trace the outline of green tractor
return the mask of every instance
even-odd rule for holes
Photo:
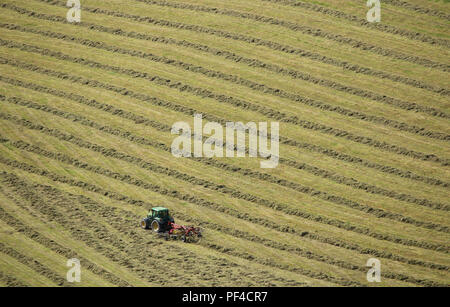
[[[170,215],[168,209],[163,207],[153,207],[149,212],[146,218],[142,219],[141,223],[141,227],[145,229],[151,228],[154,232],[160,233],[158,232],[164,232],[170,230],[173,222],[174,224],[174,219]]]

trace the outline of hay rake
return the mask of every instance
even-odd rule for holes
[[[184,242],[191,243],[199,243],[202,238],[202,234],[203,230],[199,227],[178,225],[170,221],[168,231],[159,233],[159,235],[163,237],[167,240],[171,239],[178,240],[178,239]]]

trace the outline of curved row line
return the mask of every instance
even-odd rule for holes
[[[151,207],[151,204],[131,199],[129,197],[118,194],[115,192],[107,191],[89,184],[79,184],[82,182],[77,182],[76,186],[82,187],[84,189],[107,196],[109,198],[121,201],[124,201],[130,204],[135,205],[146,207]],[[344,268],[348,266],[349,269],[353,270],[358,269],[358,267],[341,261],[337,261],[333,259],[327,259],[331,261],[330,263],[326,259],[330,257],[325,257],[318,255],[312,254],[308,251],[304,251],[312,256],[309,257],[318,258],[315,260],[320,261]],[[418,283],[422,284],[427,283],[430,281],[422,280],[418,281],[413,279],[411,281],[410,277],[405,276],[401,274],[393,273],[389,273],[383,272],[387,278],[391,278],[405,281]],[[233,229],[231,235],[238,237],[245,235],[245,233],[241,233],[234,230]],[[393,261],[399,261],[404,262],[406,259],[392,255],[396,259]],[[362,251],[362,254],[372,254],[372,251],[366,249]],[[404,263],[419,265],[422,261],[417,262],[413,260],[415,262],[406,262]],[[280,246],[277,242],[276,244],[277,247],[282,247],[283,250],[285,247],[289,248],[289,246],[282,245]],[[98,206],[98,205],[94,208],[104,208],[104,206]],[[271,240],[267,241],[263,238],[264,242],[269,243]],[[114,218],[111,220],[115,221],[118,219]],[[135,225],[135,220],[131,223]],[[227,229],[221,227],[220,230]],[[256,238],[252,234],[251,238]],[[260,242],[260,238],[255,240]],[[270,246],[271,244],[268,246],[273,248],[276,246]],[[124,216],[124,214],[120,214],[119,216]],[[298,252],[298,248],[294,248]],[[193,221],[199,222],[194,219]],[[85,204],[87,202],[82,202]]]
[[[107,158],[110,157],[133,164],[140,168],[145,170],[162,174],[196,185],[209,189],[215,192],[219,192],[237,199],[242,199],[255,204],[264,206],[289,215],[300,217],[304,219],[332,226],[374,238],[379,240],[383,240],[407,246],[413,246],[421,248],[439,251],[446,250],[442,245],[425,242],[419,242],[414,240],[397,238],[397,237],[374,232],[365,227],[355,226],[343,221],[332,219],[303,211],[281,203],[267,200],[251,194],[244,193],[224,185],[219,185],[213,182],[185,174],[169,168],[145,161],[140,158],[131,156],[120,152],[112,148],[105,148],[100,145],[87,142],[75,136],[66,134],[55,129],[50,129],[41,125],[35,125],[28,121],[22,119],[8,118],[12,122],[32,130],[36,130],[47,135],[54,137],[60,140],[69,142],[77,146],[99,153]],[[62,114],[57,110],[46,110],[62,117],[117,136],[125,134],[134,137],[127,132],[118,131],[106,126],[101,126],[86,119],[68,114]],[[37,148],[33,148],[23,143],[16,143],[11,144],[16,148],[24,150],[33,150],[36,154],[43,153]],[[0,114],[1,118],[6,118]]]
[[[251,171],[247,171],[244,169],[237,169],[233,166],[227,166],[219,162],[214,162],[214,159],[206,159],[208,164],[215,165],[220,164],[222,168],[241,172],[247,175],[255,176],[257,178],[287,187],[300,192],[309,194],[323,199],[329,201],[365,212],[369,212],[379,217],[385,217],[399,219],[405,222],[420,225],[427,225],[421,223],[417,224],[413,219],[407,219],[392,213],[388,213],[380,209],[376,209],[338,196],[331,195],[325,192],[318,191],[314,189],[302,186],[299,184],[280,179],[270,175]],[[441,204],[433,204],[429,202],[422,202],[418,201],[418,204],[427,204],[440,209],[448,210],[448,206]],[[443,230],[444,228],[429,225],[430,229],[439,229]]]
[[[140,100],[150,101],[154,104],[167,106],[178,111],[182,111],[186,114],[192,115],[199,112],[194,109],[162,101],[144,94],[140,94],[124,88],[121,88],[94,80],[90,80],[44,68],[35,65],[0,57],[0,63],[5,64],[43,74],[65,80],[69,80],[73,82],[94,87],[100,87],[127,96]],[[107,69],[111,68],[111,71],[124,73],[132,77],[139,77],[155,83],[177,89],[182,92],[188,91],[201,97],[210,97],[209,91],[206,90],[206,95],[202,89],[200,92],[195,88],[176,82],[170,80],[157,77],[148,76],[148,74],[130,70],[124,70],[119,67],[111,67],[108,65],[98,64]],[[416,158],[426,161],[432,161],[440,163],[445,166],[448,165],[448,161],[435,156],[400,148],[394,145],[386,145],[384,141],[381,145],[378,141],[372,141],[374,147],[380,146],[383,148],[384,146],[398,154],[401,154],[406,156],[411,155]],[[253,106],[260,111],[265,113],[269,113],[269,117],[289,123],[295,122],[296,117],[291,117],[287,118],[279,112],[273,111],[279,114],[270,114],[271,111],[266,108],[260,109],[256,106]],[[308,128],[314,130],[324,130],[325,133],[334,133],[341,137],[352,139],[353,135],[342,135],[334,130],[330,131],[320,125],[313,124],[309,126],[305,123],[303,124]],[[280,143],[303,148],[304,146],[302,143],[280,136]],[[218,102],[231,102],[238,106],[242,106],[242,102],[227,99],[222,95],[215,95],[214,97],[221,100]],[[206,120],[219,122],[225,124],[225,120],[203,112],[204,116]],[[364,144],[364,137],[354,136],[356,142],[360,142]],[[91,66],[90,62],[86,62],[83,60],[76,62]],[[299,120],[298,124],[304,121]]]
[[[145,4],[178,9],[226,16],[250,20],[283,27],[293,31],[300,32],[303,34],[322,38],[351,46],[351,47],[398,59],[407,60],[409,56],[400,53],[396,51],[387,49],[340,35],[328,32],[318,28],[314,28],[294,22],[276,18],[228,9],[198,5],[165,1],[147,0],[134,0]],[[414,33],[403,30],[401,33],[409,38],[434,45],[440,45],[446,47],[450,47],[450,41],[443,39],[438,39],[419,33]],[[45,2],[55,2],[52,0],[38,0]],[[450,68],[446,65],[445,72]],[[395,29],[397,33],[401,30]]]
[[[25,83],[21,81],[0,76],[0,81],[17,86],[27,88],[36,91],[71,100],[75,102],[99,109],[112,115],[133,121],[137,124],[143,124],[164,132],[169,132],[171,128],[166,125],[148,119],[124,110],[118,109],[111,105],[100,103],[94,100],[90,100],[82,96],[67,93],[51,89],[30,83]],[[346,178],[341,176],[321,170],[312,166],[304,165],[295,161],[291,161],[283,158],[280,162],[290,166],[309,171],[314,175],[321,176],[324,178],[334,180],[338,183],[342,183],[360,188],[372,193],[383,192],[376,187],[371,190],[365,190],[372,186],[362,183],[358,183],[353,179]],[[268,175],[238,168],[217,161],[213,159],[197,159],[197,161],[222,169],[226,169],[235,172],[240,172],[244,175],[252,174],[256,178],[263,180],[268,180]],[[171,150],[164,144],[151,141],[138,137],[134,137],[130,140],[140,142],[167,151]],[[432,208],[448,210],[447,206],[435,203],[421,202],[421,200],[415,200],[409,199],[415,203],[428,206]],[[392,195],[391,191],[387,191],[380,195],[389,196],[400,200],[407,201],[411,196],[403,194],[401,195]],[[271,182],[281,185],[285,185],[283,180],[275,179]],[[448,186],[448,184],[442,183],[443,186]],[[33,104],[25,104],[29,107]],[[128,132],[124,135],[130,135]],[[291,187],[290,183],[287,187]]]
[[[118,73],[132,77],[141,79],[182,92],[187,92],[202,98],[210,98],[215,100],[220,103],[225,103],[246,110],[254,111],[269,118],[282,122],[292,124],[305,129],[311,130],[341,138],[351,141],[396,154],[426,161],[437,163],[446,166],[450,164],[448,159],[441,158],[433,154],[428,154],[412,150],[367,137],[356,135],[350,132],[301,119],[297,116],[284,113],[262,106],[229,96],[218,94],[206,89],[194,87],[186,84],[146,73],[100,63],[81,58],[77,58],[58,52],[54,54],[50,51],[46,55],[50,57],[55,57],[59,59],[104,70]],[[5,64],[45,74],[62,79],[84,84],[95,84],[96,86],[105,87],[104,83],[94,80],[87,80],[83,78],[52,70],[43,68],[32,64],[0,57],[0,64]],[[132,96],[136,96],[133,91],[127,90],[125,95]],[[287,141],[288,139],[284,137],[279,137],[282,143]],[[208,120],[211,115],[205,115],[204,118]]]
[[[320,255],[313,252],[264,238],[245,232],[225,227],[214,223],[208,222],[193,218],[181,213],[177,212],[175,217],[180,218],[185,222],[192,223],[196,225],[203,226],[216,231],[227,234],[233,237],[260,244],[267,247],[288,252],[302,257],[338,267],[340,268],[354,271],[367,272],[367,267],[363,266],[354,265],[344,261],[337,260],[332,257]],[[107,215],[115,220],[120,220],[120,216],[130,217],[130,224],[135,224],[133,223],[141,217],[133,214],[130,214],[125,210],[119,208],[112,210],[105,210],[106,206],[96,202],[89,198],[81,195],[72,195],[83,200],[83,208],[92,213],[103,216]],[[383,272],[382,277],[423,285],[430,285],[435,282],[426,280],[419,280],[409,276],[402,274],[387,272]],[[206,243],[208,247],[216,246],[223,251],[222,247],[206,241],[201,243]],[[50,193],[58,189],[50,187],[46,187],[46,192]],[[249,260],[253,260],[252,255],[248,255]],[[70,193],[63,192],[65,195]],[[145,205],[151,206],[149,203]]]
[[[70,283],[64,278],[45,265],[40,263],[39,261],[33,258],[27,256],[21,253],[9,246],[7,246],[0,241],[0,254],[3,254],[15,259],[15,260],[31,269],[32,270],[48,279],[58,286],[70,287],[74,285],[73,283]]]
[[[258,243],[268,247],[298,255],[335,266],[344,269],[355,271],[367,272],[367,267],[355,265],[342,260],[338,260],[333,257],[317,254],[308,250],[305,250],[296,246],[292,246],[265,238],[259,237],[251,233],[225,227],[214,223],[202,221],[177,212],[176,216],[181,218],[183,221],[211,229],[234,236],[235,237]],[[424,284],[423,282],[403,274],[388,272],[382,272],[381,277],[392,279],[409,282],[417,284]],[[446,266],[442,266],[438,269],[448,271],[450,268]]]
[[[52,195],[50,190],[46,187],[46,199],[35,193],[39,185],[30,186],[13,174],[0,174],[3,178],[3,184],[11,189],[15,195],[9,194],[9,198],[15,201],[16,205],[29,212],[34,211],[39,212],[48,217],[49,220],[54,221],[68,228],[72,234],[76,233],[75,237],[88,244],[95,244],[97,251],[110,249],[109,245],[120,250],[120,254],[112,250],[108,252],[116,255],[112,260],[133,270],[143,279],[160,284],[169,285],[172,280],[184,280],[193,283],[192,277],[204,270],[213,273],[213,266],[205,259],[197,256],[193,253],[178,246],[167,247],[154,238],[144,237],[137,238],[135,228],[139,219],[133,220],[132,227],[128,226],[119,233],[127,236],[133,240],[133,244],[140,245],[131,247],[122,238],[117,236],[104,226],[85,214],[78,208],[73,208],[71,201],[62,195]],[[184,273],[176,273],[168,277],[165,271],[159,273],[154,271],[154,267],[164,267],[165,259],[160,259],[169,253],[179,261],[187,257],[202,269],[198,270],[194,267],[192,262],[187,265],[182,264]],[[107,224],[113,227],[120,218],[112,220],[107,218]],[[99,236],[95,240],[92,234],[92,230]],[[24,205],[23,200],[29,201],[31,205]],[[62,213],[57,209],[62,208],[66,211]],[[21,196],[20,200],[15,199],[16,195]],[[84,229],[90,229],[90,233]],[[222,279],[218,283],[226,281]],[[136,253],[137,249],[142,252]]]
[[[85,214],[80,210],[72,210],[61,213],[57,211],[57,208],[63,208],[75,206],[73,202],[61,195],[57,196],[55,201],[49,204],[30,192],[23,189],[26,184],[15,177],[9,176],[9,180],[5,183],[12,189],[26,199],[31,202],[33,208],[40,211],[54,221],[61,225],[65,225],[79,236],[85,241],[90,242],[98,240],[104,244],[105,242],[113,246],[127,256],[148,268],[146,274],[151,275],[154,267],[164,267],[165,259],[160,259],[165,252],[161,251],[165,244],[160,244],[157,249],[149,248],[147,243],[149,234],[145,236],[138,232],[130,230],[130,226],[135,228],[140,217],[133,220],[129,223],[124,222],[120,223],[125,217],[118,218],[117,216],[106,219],[109,225],[116,229],[119,233],[132,239],[134,247],[140,246],[144,247],[143,253],[139,253],[135,252],[117,236],[107,229],[97,221]],[[166,279],[170,282],[171,279],[186,280],[189,284],[189,279],[202,272],[208,271],[212,274],[213,268],[204,261],[202,266],[201,259],[192,252],[184,251],[178,255],[173,251],[176,250],[182,251],[182,248],[172,245],[170,247],[172,256],[176,255],[179,261],[191,255],[191,264],[195,263],[200,269],[197,273],[194,266],[181,264],[184,270],[183,275],[179,273],[175,273],[176,276],[157,276],[162,279]],[[284,270],[312,278],[331,282],[335,284],[346,286],[363,286],[360,283],[322,273],[317,273],[309,270],[298,268],[292,268],[267,260],[263,263],[260,263],[264,260],[253,257],[252,261],[279,269]],[[235,251],[231,254],[245,259],[242,254]],[[77,226],[69,226],[71,220],[77,220]],[[89,229],[93,230],[91,235],[82,229]],[[108,236],[102,237],[102,233],[108,233]],[[233,250],[229,249],[226,253],[230,254]],[[169,252],[169,247],[166,247],[166,252]],[[137,265],[133,266],[142,268],[142,266]],[[48,193],[51,189],[46,189]],[[156,241],[153,237],[151,241]],[[35,190],[29,188],[26,190]],[[111,214],[111,210],[107,213]]]
[[[303,50],[292,46],[284,45],[274,42],[244,35],[229,32],[195,25],[186,24],[164,20],[160,20],[149,17],[128,14],[120,12],[110,11],[98,8],[92,8],[84,6],[83,10],[96,14],[123,18],[141,23],[150,24],[166,27],[191,31],[198,33],[203,33],[223,38],[235,40],[266,47],[273,50],[308,58],[312,60],[331,65],[356,73],[359,73],[383,79],[385,79],[433,92],[446,96],[450,96],[450,90],[448,89],[435,87],[413,79],[375,70],[335,59],[315,53]],[[5,4],[1,4],[0,7],[8,8],[12,8],[16,11],[28,11],[13,5]],[[32,12],[32,16],[40,13]]]
[[[24,224],[8,213],[0,206],[0,220],[4,221],[8,225],[19,231],[24,235],[41,245],[56,253],[65,257],[68,259],[72,258],[75,256],[83,263],[85,268],[95,274],[113,284],[122,287],[126,287],[131,286],[129,283],[123,280],[116,276],[112,273],[107,271],[103,268],[93,263],[87,259],[68,248],[61,245],[53,240],[46,237]],[[0,173],[0,174],[4,174],[5,172]]]
[[[352,22],[357,25],[387,33],[409,38],[409,39],[421,41],[435,45],[437,40],[439,45],[449,46],[449,41],[444,39],[437,39],[418,32],[413,32],[382,23],[371,23],[366,20],[354,15],[349,14],[338,10],[322,6],[319,4],[312,3],[293,0],[259,0],[261,1],[279,4],[284,6],[297,7],[311,11],[334,17],[346,20]],[[449,66],[445,64],[438,64],[447,71]],[[388,3],[389,0],[383,0],[383,4]],[[420,62],[423,59],[417,58]],[[413,55],[411,58],[415,58]]]
[[[288,159],[280,158],[281,163],[297,169],[304,170],[313,175],[355,188],[360,189],[372,194],[376,194],[389,197],[394,199],[435,209],[447,211],[450,209],[448,205],[423,199],[419,199],[410,195],[380,188],[376,186],[360,182],[352,178],[348,178],[326,170],[304,163],[293,161]],[[130,132],[126,132],[106,126],[98,124],[80,115],[62,111],[51,107],[42,105],[16,97],[11,97],[7,98],[0,94],[0,101],[6,102],[45,112],[97,129],[104,132],[111,133],[116,136],[123,135],[131,136],[136,140],[140,138],[134,135]],[[170,126],[152,121],[149,126],[156,126],[159,131],[170,132],[171,128]],[[153,142],[150,146],[171,153],[170,147],[164,144]],[[205,164],[228,170],[234,167],[227,164],[216,165],[212,163],[210,165],[207,161]],[[244,172],[248,175],[258,178],[258,173],[245,168]],[[113,107],[109,112],[122,112],[122,110],[118,110]],[[211,184],[201,184],[207,186],[211,186]],[[131,113],[129,115],[133,116],[135,114]],[[202,136],[206,140],[206,136]],[[201,159],[197,162],[202,162]],[[277,178],[277,181],[282,180]],[[93,147],[98,148],[98,146]]]
[[[26,83],[21,81],[0,76],[0,81],[17,86],[27,88],[36,91],[71,100],[75,102],[87,105],[109,113],[109,114],[133,121],[137,124],[143,124],[164,132],[170,131],[170,127],[124,110],[118,109],[113,106],[88,99],[82,96],[70,94],[31,83]],[[322,170],[312,167],[305,166],[304,169],[315,175],[320,175],[325,178],[331,179],[335,179],[337,183],[342,183],[346,182],[349,186],[355,185],[363,190],[370,187],[363,183],[357,183],[354,180],[332,174],[326,173]],[[240,171],[242,170],[213,160],[204,159],[200,159],[197,161],[209,164],[222,169],[225,168],[231,171]],[[283,159],[279,162],[289,164],[293,167],[302,169],[303,165],[297,162]],[[165,145],[152,142],[147,140],[145,143],[150,144],[155,147],[168,151],[168,147]],[[405,201],[411,196],[403,196],[399,195],[394,198]],[[446,209],[445,206],[435,204],[430,207],[434,207],[437,209]],[[414,203],[425,205],[430,205],[430,203],[422,203],[421,200],[414,201]],[[446,187],[449,184],[441,182],[432,182]],[[265,180],[267,175],[258,174],[260,179]],[[381,192],[375,186],[371,193]],[[404,172],[403,173],[399,173],[396,175],[404,176],[409,174]],[[383,193],[386,197],[393,194],[389,192],[387,193]],[[282,184],[282,180],[275,180],[278,184]],[[426,182],[424,178],[414,178]],[[242,174],[247,175],[248,171]],[[328,177],[325,175],[327,174],[332,175]]]
[[[136,123],[148,126],[163,132],[170,132],[170,126],[155,121],[122,109],[117,108],[111,105],[99,102],[94,99],[89,99],[79,95],[49,88],[43,86],[6,77],[0,75],[0,81],[18,87],[20,87],[70,100],[77,103],[86,105],[108,113],[111,115],[132,121]],[[354,163],[363,166],[375,169],[387,173],[429,184],[446,187],[450,184],[433,178],[419,176],[408,171],[404,171],[390,167],[374,164],[369,164],[369,162],[355,158],[348,159],[344,159],[337,155],[330,156],[342,161]],[[349,185],[356,184],[355,179],[347,178],[332,173],[330,177],[324,177],[322,178],[336,179],[338,183],[348,182]],[[293,164],[292,166],[301,169],[302,165],[295,161],[280,158],[280,163]],[[161,143],[157,143],[147,140],[147,144],[156,148],[167,150],[167,146]],[[329,153],[328,151],[322,152],[312,145],[304,147],[312,152],[325,154]],[[357,183],[359,187],[376,194],[375,190],[373,191],[363,183]],[[324,170],[317,169],[319,172],[312,172],[312,174],[325,176]],[[316,169],[314,166],[304,168],[306,171]],[[225,167],[225,164],[212,164],[221,168]],[[205,163],[206,160],[202,160],[198,159],[199,162]],[[380,195],[388,196],[386,193]],[[230,171],[236,171],[234,168]]]
[[[146,0],[135,0],[135,1],[151,5],[200,12],[252,20],[263,23],[280,26],[303,34],[335,41],[342,44],[350,45],[351,47],[402,60],[410,61],[411,57],[396,51],[387,49],[364,42],[338,34],[330,33],[318,28],[314,28],[287,20],[229,9],[223,9],[215,7],[183,3],[178,3],[166,1]],[[446,47],[450,47],[450,42],[445,39],[438,39],[421,33],[408,31],[385,25],[377,29],[382,29],[386,32],[393,34],[399,34],[405,37],[434,45],[440,45]],[[450,68],[449,65],[439,63],[438,68],[448,72]],[[360,18],[361,25],[370,24],[370,23]],[[56,1],[50,0],[37,0],[48,3]],[[355,15],[351,17],[357,18]]]
[[[4,272],[0,271],[0,282],[7,287],[19,287],[23,288],[26,287],[30,287],[30,285],[12,276],[7,275]]]
[[[180,41],[176,39],[149,35],[145,33],[132,32],[128,32],[118,28],[110,28],[95,24],[83,22],[76,25],[89,29],[114,35],[166,44],[172,44],[205,52],[239,63],[243,63],[251,67],[256,67],[265,69],[269,71],[305,81],[315,84],[361,97],[366,98],[379,102],[406,110],[425,113],[429,115],[446,118],[450,118],[450,115],[431,107],[425,106],[372,92],[367,90],[356,88],[338,83],[334,81],[317,78],[306,73],[286,68],[281,67],[277,65],[263,62],[257,59],[247,58],[237,54],[184,40]],[[8,29],[38,34],[48,36],[54,38],[67,40],[70,36],[51,32],[27,28],[16,25],[8,24],[2,24],[0,26]],[[66,23],[66,19],[59,16],[42,14],[38,14],[24,9],[16,9],[8,7],[19,13],[38,19],[56,22]],[[73,41],[82,42],[87,40],[71,37],[69,38]],[[97,44],[93,44],[89,47],[97,48]]]
[[[108,157],[112,157],[120,159],[151,171],[162,173],[171,176],[223,193],[252,202],[272,208],[283,211],[288,214],[292,214],[306,218],[322,222],[351,231],[356,231],[363,234],[369,234],[375,238],[384,239],[383,235],[372,233],[366,228],[360,228],[338,221],[329,220],[323,217],[315,216],[292,208],[288,209],[286,205],[272,202],[253,195],[247,195],[224,185],[218,185],[214,183],[172,170],[166,167],[162,167],[135,157],[119,152],[112,148],[107,149],[99,145],[84,141],[72,135],[68,135],[55,129],[50,129],[41,125],[36,125],[23,119],[19,120],[7,117],[8,119],[29,129],[36,130],[51,136],[100,153]],[[82,116],[75,114],[66,112],[47,106],[41,105],[14,97],[8,98],[0,97],[0,100],[10,103],[45,112],[89,127],[112,135],[126,139],[140,145],[144,144],[170,153],[169,146],[139,137],[130,132],[98,124]],[[265,178],[266,181],[279,183],[283,182],[287,186],[295,186],[296,184],[267,174],[263,174],[247,169],[234,170],[244,175],[259,179]],[[215,167],[222,170],[232,171],[233,166],[225,163],[218,164],[207,162],[203,164]],[[304,164],[304,168],[309,169],[312,174],[321,173],[323,178],[327,178],[325,175],[326,171]],[[316,197],[323,192],[311,190],[311,195]],[[442,206],[438,209],[448,210],[448,206],[440,204],[436,204]],[[367,210],[373,212],[377,210],[372,208]],[[323,200],[329,200],[335,197],[331,196],[330,198],[326,198]],[[202,162],[201,158],[193,161]],[[402,242],[397,239],[391,242]],[[426,244],[421,244],[420,246],[426,246]]]
[[[79,208],[71,206],[71,202],[59,195],[52,195],[60,198],[44,199],[35,193],[37,186],[30,186],[17,178],[17,176],[8,174],[3,174],[3,183],[13,190],[14,196],[10,193],[9,197],[14,200],[19,207],[30,212],[31,207],[35,212],[39,212],[50,220],[59,224],[70,231],[72,236],[92,247],[123,267],[130,269],[140,277],[148,281],[155,282],[161,285],[169,285],[172,280],[184,280],[189,283],[193,283],[193,270],[188,271],[188,266],[184,267],[185,271],[181,274],[179,269],[171,276],[167,276],[166,272],[159,272],[153,269],[156,267],[164,267],[165,260],[161,259],[164,255],[168,255],[161,252],[163,246],[158,246],[156,240],[140,240],[142,254],[137,252],[136,246],[130,247],[122,238],[115,235],[110,230],[103,226],[98,227],[98,223],[93,221],[91,217],[81,213]],[[211,269],[206,262],[197,257],[198,264],[205,266],[205,269]],[[135,231],[131,228],[121,234],[130,234]],[[84,229],[94,230],[96,237]],[[175,246],[172,251],[171,256],[177,255]],[[147,243],[152,243],[153,247],[158,247],[157,249],[149,248]],[[62,208],[67,210],[62,214],[57,208]],[[23,206],[24,200],[31,204],[27,206]],[[16,195],[21,197],[20,200],[16,200]],[[120,249],[119,253],[112,248]],[[110,219],[108,224],[113,224]],[[145,243],[147,248],[142,248]],[[109,250],[106,252],[100,252],[103,250]],[[71,211],[66,209],[70,206]],[[181,257],[177,257],[179,262]],[[47,205],[49,202],[52,206]]]
[[[0,39],[0,46],[19,49],[26,52],[37,53],[41,55],[90,66],[91,67],[123,73],[138,78],[142,78],[146,80],[174,88],[175,87],[182,91],[187,91],[198,96],[213,98],[221,102],[230,103],[235,106],[242,107],[285,122],[300,125],[304,128],[318,131],[338,136],[344,137],[350,140],[395,152],[401,152],[406,155],[421,159],[427,161],[434,161],[447,165],[449,161],[440,159],[434,155],[426,154],[391,145],[365,137],[358,136],[344,130],[337,129],[320,124],[299,119],[297,116],[285,114],[266,107],[256,105],[249,102],[232,97],[214,93],[205,89],[193,87],[189,85],[156,76],[152,76],[145,73],[140,73],[131,69],[125,69],[100,63],[82,58],[72,57],[63,53],[41,48],[37,46],[29,45]],[[443,140],[450,140],[450,135],[426,130],[423,128],[411,127],[406,124],[390,121],[395,126],[401,126],[400,130],[416,133]],[[387,120],[370,116],[349,110],[333,107],[310,99],[306,99],[306,104],[315,106],[324,109],[340,109],[341,113],[345,113],[363,118],[376,118],[377,121],[383,122],[387,122]],[[154,57],[150,54],[143,54],[137,51],[132,51],[120,49],[97,42],[87,41],[87,44],[96,43],[102,45],[101,49],[106,48],[125,54],[136,53],[145,58]],[[261,89],[264,93],[267,90],[275,92],[281,97],[290,95],[281,90],[268,88],[263,86]],[[206,75],[214,74],[215,75],[220,74],[219,72],[209,71],[198,66],[198,70],[206,71]],[[185,67],[188,71],[196,70],[191,67]],[[166,60],[172,63],[178,66],[176,61]],[[304,98],[294,99],[292,101],[299,101]],[[180,65],[185,65],[185,63],[177,63]]]
[[[412,11],[421,13],[426,14],[431,16],[435,16],[450,21],[450,15],[449,15],[444,12],[434,9],[421,7],[414,4],[412,4],[406,1],[396,0],[383,0],[384,3],[395,6],[408,9]]]
[[[445,133],[428,130],[422,127],[412,126],[405,123],[377,116],[364,114],[364,113],[332,105],[275,88],[244,79],[238,76],[207,69],[199,66],[165,57],[139,51],[120,48],[100,42],[77,38],[60,33],[45,31],[27,29],[15,25],[5,24],[0,24],[0,28],[6,28],[10,30],[14,30],[41,35],[48,37],[60,39],[92,48],[99,49],[145,59],[151,61],[168,65],[183,69],[187,71],[201,74],[211,78],[215,78],[226,81],[245,86],[253,90],[279,97],[288,99],[291,101],[353,118],[382,125],[400,130],[434,139],[450,141],[450,135]],[[36,46],[0,39],[0,46],[19,49],[23,51],[38,53],[45,56],[57,57],[66,60],[88,62],[87,60],[78,58],[72,58],[59,52],[54,51]],[[444,113],[440,113],[442,117],[450,117]],[[89,62],[91,64],[99,64],[94,62]]]
[[[101,167],[95,167],[83,162],[60,153],[55,153],[44,150],[36,146],[31,145],[21,141],[13,142],[9,142],[9,140],[3,139],[2,142],[6,142],[17,149],[37,154],[66,164],[120,181],[145,189],[154,191],[163,195],[168,195],[177,199],[196,203],[205,206],[213,208],[218,208],[220,212],[228,211],[241,216],[242,214],[234,209],[225,208],[219,204],[197,197],[194,195],[184,194],[166,189],[163,187],[145,182],[128,174],[124,175]],[[448,246],[436,245],[428,243],[417,242],[412,240],[405,240],[393,238],[393,242],[406,245],[417,245],[421,248],[434,250],[438,252],[448,253]],[[407,220],[412,221],[417,227],[434,227],[435,230],[448,233],[447,227],[432,223],[416,221],[398,214],[394,214],[400,222]],[[251,221],[255,220],[262,221],[264,225],[271,224],[270,221],[260,218],[250,218]],[[1,118],[8,120],[8,117],[14,121],[14,117],[0,113]],[[292,232],[292,227],[285,227],[283,231]],[[392,237],[381,235],[381,239],[389,240]],[[43,130],[46,128],[37,126],[36,130]],[[292,215],[297,216],[290,211],[287,211]],[[269,205],[265,204],[266,208]]]
[[[219,210],[216,208],[210,208],[210,209],[236,217],[280,232],[288,232],[291,234],[341,248],[358,252],[363,255],[372,255],[376,257],[384,258],[403,263],[441,270],[449,270],[447,266],[415,259],[411,259],[400,256],[384,251],[380,251],[369,248],[362,247],[355,244],[350,244],[336,239],[319,236],[317,233],[301,232],[297,232],[293,229],[287,229],[276,224],[270,223],[257,223],[257,221],[250,219],[248,215],[230,215],[234,213],[227,210]],[[4,158],[0,156],[0,163],[4,164],[10,167],[15,168],[34,174],[48,178],[53,181],[62,183],[81,188],[87,191],[96,193],[114,200],[126,202],[131,205],[146,204],[142,201],[133,199],[127,196],[119,194],[113,191],[109,191],[89,183],[75,180],[40,169],[28,164]],[[152,207],[147,205],[147,208]]]

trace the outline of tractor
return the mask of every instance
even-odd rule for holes
[[[202,229],[198,227],[190,226],[186,226],[175,224],[173,217],[171,217],[167,208],[161,207],[153,207],[148,213],[147,217],[143,218],[140,225],[144,229],[151,229],[160,236],[165,238],[166,240],[173,239],[180,239],[184,242],[199,242],[202,237]]]
[[[170,227],[169,223],[173,223],[174,219],[170,215],[168,209],[163,207],[153,207],[149,212],[146,218],[142,219],[141,223],[141,227],[145,229],[151,228],[156,233],[168,231]]]

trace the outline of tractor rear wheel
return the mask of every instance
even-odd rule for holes
[[[161,228],[161,226],[159,222],[155,220],[151,223],[151,229],[155,232],[157,233],[160,232]]]
[[[143,219],[140,224],[141,228],[146,229],[148,229],[149,228],[148,221],[147,219]]]

